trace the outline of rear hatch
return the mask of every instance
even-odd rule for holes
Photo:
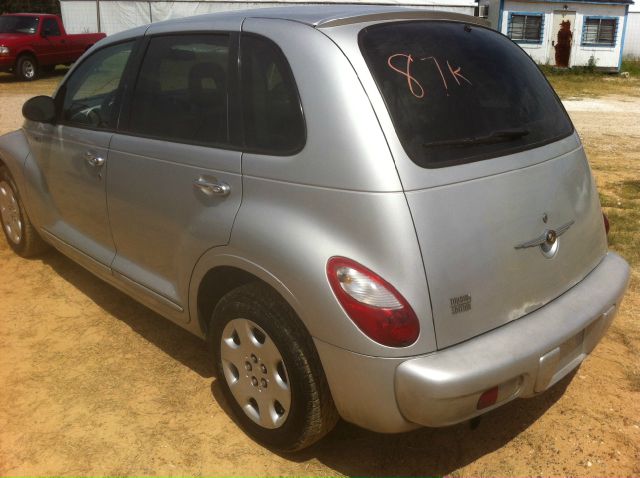
[[[482,27],[451,21],[405,21],[372,25],[359,32],[359,47],[387,109],[393,127],[386,134],[402,146],[394,154],[416,229],[428,282],[438,348],[443,348],[465,340],[519,318],[545,305],[584,278],[606,254],[606,239],[598,197],[584,153],[567,114],[539,69],[517,45],[498,33]]]

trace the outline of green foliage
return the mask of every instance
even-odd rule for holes
[[[638,245],[640,241],[640,180],[626,180],[610,186],[606,192],[600,191],[601,204],[610,220],[611,229],[609,235],[609,243],[611,247],[625,257],[633,267],[638,267],[640,263],[640,249]]]
[[[621,68],[621,72],[629,72],[630,75],[640,77],[640,60],[632,60],[623,60]]]
[[[0,3],[0,13],[16,13],[20,12],[29,13],[47,13],[60,14],[60,6],[58,0],[2,0]]]
[[[540,64],[538,65],[541,70],[547,77],[551,77],[555,76],[559,77],[566,76],[580,76],[589,75],[593,78],[600,77],[608,77],[613,76],[611,72],[605,72],[597,70],[597,59],[593,56],[591,56],[586,66],[575,66],[571,68],[560,68],[546,64]],[[620,71],[623,72],[628,72],[633,77],[640,77],[640,60],[623,60]]]

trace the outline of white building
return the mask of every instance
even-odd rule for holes
[[[629,7],[626,33],[624,41],[623,52],[623,57],[627,58],[640,59],[640,2],[636,1],[637,2]]]
[[[472,15],[477,5],[475,0],[328,0],[307,2],[300,0],[187,0],[170,1],[164,0],[60,0],[62,15],[66,30],[70,33],[95,32],[99,31],[111,34],[141,25],[173,18],[214,12],[263,7],[275,7],[295,4],[344,3],[355,3],[385,5],[399,5],[449,11]]]
[[[538,63],[565,67],[594,65],[600,69],[616,71],[620,68],[629,8],[633,0],[479,0],[481,11],[489,20],[492,26],[515,41]]]

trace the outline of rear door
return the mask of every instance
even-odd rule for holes
[[[587,275],[605,255],[606,241],[599,201],[584,153],[567,115],[538,68],[518,46],[500,34],[482,27],[448,20],[375,24],[359,33],[359,49],[374,80],[369,93],[383,102],[378,110],[390,141],[416,228],[431,297],[438,348],[447,347],[521,317],[559,296]]]
[[[178,34],[169,33],[150,36],[135,86],[124,110],[120,133],[114,135],[111,143],[108,174],[108,203],[112,234],[118,252],[112,265],[113,271],[162,301],[186,321],[187,314],[183,314],[187,304],[189,280],[197,259],[209,248],[226,244],[229,240],[232,225],[242,197],[241,153],[232,148],[230,105],[232,101],[230,92],[237,83],[237,35],[228,33],[184,33]]]

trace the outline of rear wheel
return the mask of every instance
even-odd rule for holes
[[[37,78],[38,72],[38,65],[36,61],[32,56],[28,55],[22,55],[18,60],[16,67],[16,72],[17,77],[25,81],[31,81]]]
[[[268,447],[282,451],[295,451],[309,446],[321,438],[332,429],[338,418],[318,356],[312,341],[293,310],[275,291],[260,283],[250,283],[231,291],[220,301],[213,314],[209,337],[213,347],[218,379],[226,400],[244,431],[257,441]]]
[[[39,254],[45,251],[49,247],[40,237],[31,223],[21,200],[15,183],[9,172],[5,166],[0,166],[0,221],[4,234],[9,245],[17,254],[23,257],[31,257]]]

